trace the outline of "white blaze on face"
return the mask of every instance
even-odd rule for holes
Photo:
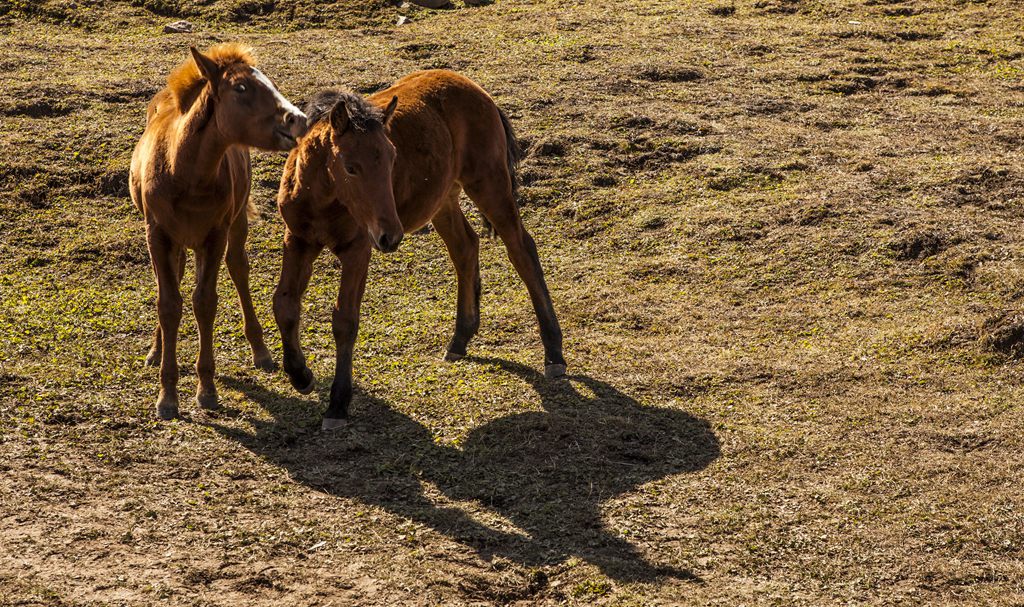
[[[271,91],[274,95],[279,109],[284,112],[294,114],[305,119],[305,114],[297,108],[287,99],[281,94],[267,76],[254,67],[252,73],[255,79]]]

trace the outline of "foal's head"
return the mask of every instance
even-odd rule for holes
[[[254,66],[247,48],[232,44],[221,44],[213,47],[205,54],[191,47],[194,64],[186,63],[171,76],[170,85],[176,93],[182,110],[186,110],[199,96],[204,86],[208,86],[212,104],[210,119],[223,136],[231,143],[271,150],[287,151],[295,146],[297,138],[303,135],[307,128],[306,116],[280,93],[270,79]]]
[[[352,93],[332,92],[323,93],[314,100],[310,112],[314,117],[327,115],[330,122],[330,141],[327,168],[337,197],[356,220],[367,230],[373,246],[383,252],[395,252],[403,236],[404,230],[397,213],[392,180],[397,151],[387,135],[388,124],[397,105],[397,96],[382,110],[374,106],[361,97]]]

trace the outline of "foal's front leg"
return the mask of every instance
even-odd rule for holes
[[[307,394],[313,390],[315,384],[313,375],[308,367],[299,342],[300,310],[301,299],[309,284],[313,263],[323,248],[321,244],[314,244],[297,237],[290,232],[286,232],[284,242],[284,251],[281,275],[274,295],[273,304],[275,319],[281,333],[283,352],[283,367],[294,388],[303,394]]]
[[[146,366],[160,366],[162,357],[162,342],[160,325],[158,320],[155,328],[152,346],[145,359]],[[178,262],[177,276],[176,280],[180,291],[180,284],[184,274],[186,262],[186,255],[185,250],[181,247],[178,254],[179,259]]]
[[[360,305],[364,293],[371,250],[365,240],[361,239],[354,244],[334,250],[342,265],[342,274],[338,296],[332,315],[332,327],[336,348],[336,360],[335,377],[331,388],[330,403],[322,422],[322,430],[329,430],[343,426],[347,418],[353,391],[352,380],[352,364],[353,350],[358,330]]]
[[[157,226],[152,224],[147,227],[147,241],[158,289],[157,303],[159,324],[159,330],[161,337],[160,362],[160,393],[156,404],[158,416],[163,419],[171,419],[179,416],[177,384],[180,376],[176,356],[176,345],[182,310],[182,299],[180,293],[176,269],[182,248]]]
[[[214,335],[213,331],[218,297],[216,289],[219,268],[224,258],[228,235],[222,231],[214,231],[201,246],[196,249],[196,285],[193,295],[193,306],[199,332],[200,346],[195,369],[198,377],[197,402],[202,408],[213,409],[218,408],[216,387],[214,381],[215,366],[213,345]]]

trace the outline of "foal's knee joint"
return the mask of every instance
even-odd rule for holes
[[[332,323],[332,332],[336,341],[342,341],[342,342],[354,339],[357,333],[358,327],[358,322],[346,319],[334,319]]]
[[[180,297],[172,298],[165,297],[159,299],[157,304],[158,314],[162,322],[165,321],[173,321],[180,318],[182,311],[182,301]]]
[[[196,289],[192,296],[193,306],[195,310],[201,312],[215,310],[218,302],[218,297],[215,288],[207,291]]]
[[[297,307],[288,294],[277,291],[273,298],[273,311],[277,324],[282,328],[294,326],[298,319]]]

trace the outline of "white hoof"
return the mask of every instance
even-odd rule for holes
[[[324,418],[323,417],[321,431],[332,431],[346,427],[348,424],[348,420],[344,418]]]

